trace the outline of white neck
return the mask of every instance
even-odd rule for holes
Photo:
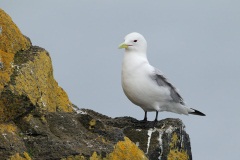
[[[144,52],[138,52],[134,50],[125,50],[124,57],[131,57],[138,58],[142,58],[147,60],[147,56],[146,52],[142,51]]]
[[[144,63],[149,63],[147,57],[146,53],[141,52],[129,51],[126,50],[123,58],[122,69],[125,68],[123,69],[127,69],[127,68],[131,70],[132,69],[134,69],[139,68],[137,67]]]

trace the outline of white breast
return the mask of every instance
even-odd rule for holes
[[[122,85],[124,92],[128,98],[130,100],[135,104],[141,107],[145,110],[156,110],[160,107],[160,103],[164,102],[165,100],[169,98],[170,93],[169,90],[163,87],[157,86],[157,84],[152,80],[150,74],[154,73],[154,68],[149,64],[147,58],[140,56],[132,54],[125,54],[124,57],[122,67]]]

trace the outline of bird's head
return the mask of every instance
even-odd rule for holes
[[[125,48],[127,52],[128,51],[132,51],[143,52],[145,53],[147,48],[147,43],[144,37],[140,34],[136,32],[133,32],[125,36],[125,41],[119,45],[119,49]]]

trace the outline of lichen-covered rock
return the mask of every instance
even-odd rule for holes
[[[101,122],[104,122],[106,128],[112,127],[116,128],[121,129],[121,133],[122,133],[138,146],[146,155],[149,159],[153,159],[153,160],[157,159],[166,160],[176,159],[181,160],[192,159],[190,141],[190,139],[184,128],[186,128],[180,119],[171,119],[171,118],[159,121],[157,123],[153,122],[142,122],[130,117],[120,117],[112,119],[100,118],[103,116],[91,110],[82,110],[82,112],[86,112],[97,120],[101,119]],[[87,116],[84,114],[80,116],[84,119],[86,119],[82,117]]]
[[[71,102],[69,100],[67,95],[63,89],[59,87],[53,76],[52,63],[47,51],[39,47],[32,46],[30,39],[24,36],[8,15],[0,8],[0,155],[1,159],[21,159],[30,159],[26,152],[27,148],[25,145],[21,136],[21,131],[19,128],[14,122],[26,116],[33,114],[33,115],[44,116],[45,113],[58,111],[69,112],[73,111]]]
[[[14,155],[10,156],[9,160],[32,160],[30,156],[29,156],[27,152],[23,152],[22,154],[17,153]]]
[[[0,8],[0,64],[1,62],[0,71],[0,122],[4,122],[19,118],[19,117],[32,111],[36,114],[43,114],[46,112],[56,112],[54,111],[72,112],[72,105],[65,91],[60,87],[58,85],[53,76],[53,72],[51,59],[47,51],[39,47],[31,45],[30,39],[23,36],[17,27],[12,21],[10,17],[2,10]]]
[[[31,46],[31,42],[24,36],[12,20],[10,16],[5,13],[1,8],[0,11],[0,50],[7,53],[11,53],[15,54],[17,52],[21,50],[26,50]]]
[[[20,135],[19,136],[20,131],[14,123],[8,123],[4,124],[0,124],[0,159],[6,159],[10,157],[18,156],[19,154],[20,153],[24,153],[27,149]],[[18,155],[16,155],[17,153]]]
[[[0,94],[4,88],[5,84],[6,86],[9,81],[10,81],[10,77],[12,73],[13,69],[11,65],[13,61],[14,55],[13,53],[7,53],[1,50],[0,51],[0,66],[1,64],[0,69]]]
[[[140,150],[136,144],[132,142],[129,138],[125,137],[123,141],[118,142],[115,146],[113,152],[111,152],[108,156],[107,154],[107,159],[112,160],[117,160],[115,159],[122,160],[131,160],[136,159],[143,160],[147,160],[147,158],[142,150]]]
[[[6,13],[0,9],[0,159],[17,160],[50,160],[54,159],[71,160],[129,160],[160,159],[164,160],[175,159],[181,160],[192,159],[189,138],[180,119],[168,119],[162,120],[156,123],[152,122],[148,122],[144,123],[130,117],[111,118],[90,110],[84,109],[79,110],[70,102],[66,93],[61,87],[59,87],[53,76],[53,70],[50,55],[45,49],[36,46],[32,46],[29,38],[23,36],[17,27]]]
[[[68,98],[66,92],[60,87],[58,85],[53,76],[53,71],[52,67],[51,60],[48,53],[43,49],[39,47],[33,46],[25,51],[20,51],[14,55],[14,59],[11,63],[11,68],[12,72],[6,74],[4,81],[4,87],[1,91],[0,104],[0,121],[8,121],[18,117],[32,110],[34,110],[36,114],[43,114],[46,112],[53,112],[57,111],[72,112],[72,105]],[[10,66],[7,62],[3,66]]]
[[[34,46],[29,49],[25,51],[18,52],[15,56],[14,61],[14,73],[11,78],[11,82],[9,86],[9,90],[13,93],[19,95],[27,95],[33,105],[37,106],[36,110],[43,111],[53,112],[57,111],[72,112],[72,106],[65,91],[60,87],[58,85],[53,76],[53,72],[51,60],[47,51],[39,47]]]
[[[176,159],[183,160],[188,159],[192,159],[189,137],[185,131],[182,122],[178,119],[168,119],[162,120],[156,123],[152,122],[148,122],[144,123],[130,117],[111,118],[100,114],[91,110],[82,109],[77,112],[79,113],[50,112],[41,117],[30,114],[20,118],[13,123],[12,127],[2,127],[5,128],[9,128],[5,135],[8,137],[14,135],[21,135],[16,138],[12,137],[14,146],[21,146],[14,148],[9,148],[10,144],[5,142],[0,148],[4,148],[5,154],[10,155],[27,152],[32,159],[64,159],[97,159],[113,160],[116,159],[122,160],[147,159],[162,159],[160,160]]]

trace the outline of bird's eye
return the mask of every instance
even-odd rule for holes
[[[135,42],[137,42],[137,40],[132,41]]]

